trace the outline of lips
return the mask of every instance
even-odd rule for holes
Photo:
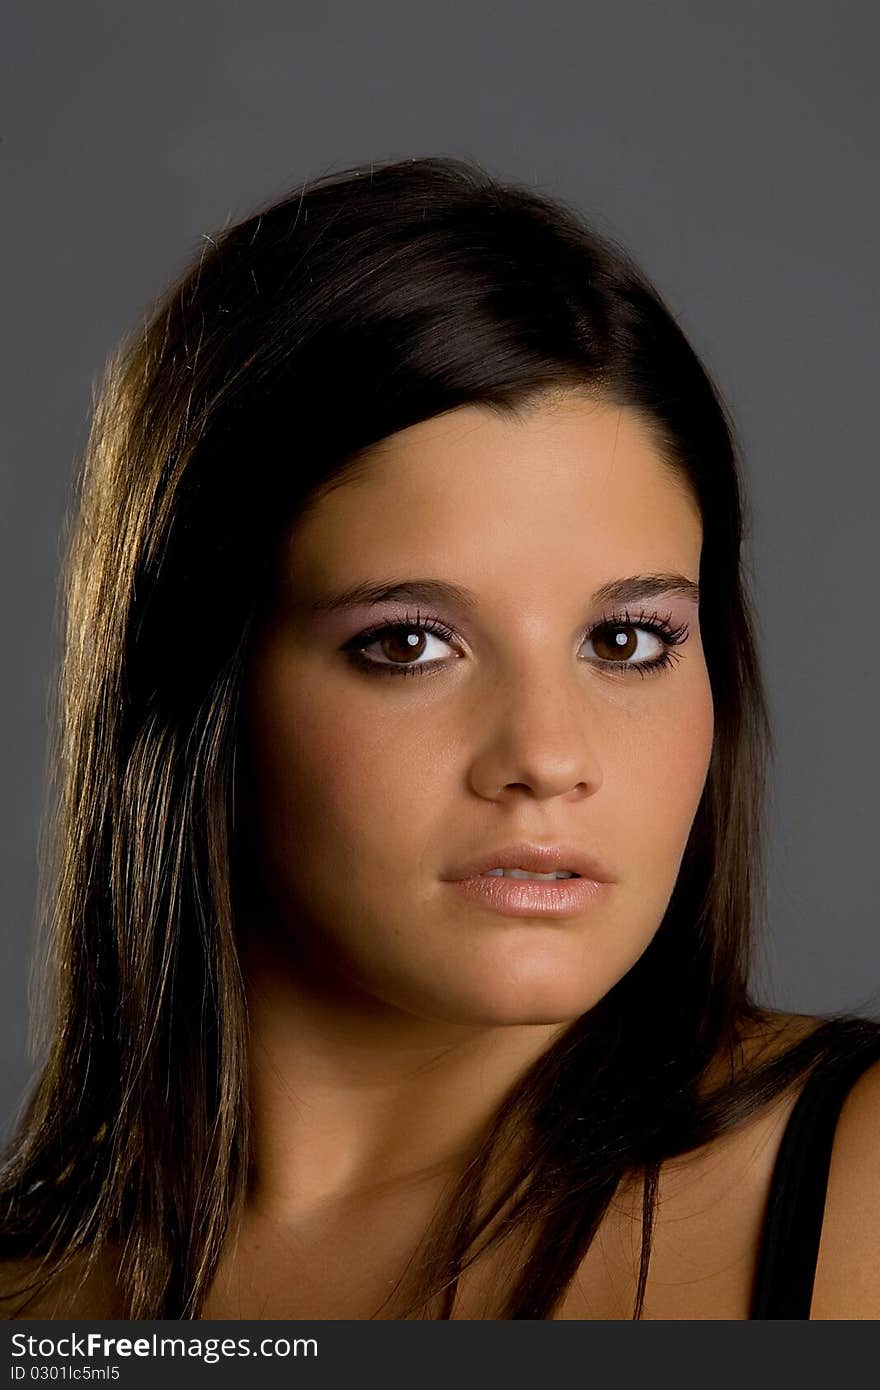
[[[525,842],[486,850],[457,866],[449,875],[450,880],[457,881],[478,877],[494,869],[519,869],[536,873],[568,872],[599,882],[614,882],[614,877],[609,868],[593,855],[575,846],[566,844],[546,845]],[[497,880],[504,883],[511,880]]]

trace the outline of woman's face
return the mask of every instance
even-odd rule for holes
[[[572,392],[506,421],[479,407],[461,408],[399,432],[369,451],[365,470],[319,500],[288,536],[275,603],[257,640],[246,686],[245,727],[253,799],[249,812],[277,941],[321,973],[322,984],[421,1018],[475,1025],[563,1023],[590,1009],[629,970],[650,943],[667,907],[707,773],[713,736],[713,708],[694,595],[636,589],[621,603],[595,597],[609,583],[639,576],[676,575],[697,583],[702,528],[696,503],[663,464],[646,428],[634,414]],[[522,841],[578,847],[603,862],[612,877],[592,904],[566,917],[509,916],[462,892],[451,878],[468,858]],[[429,580],[469,595],[343,602],[345,590]],[[647,623],[664,625],[684,639],[672,647]],[[672,664],[651,671],[643,665],[669,652]],[[399,625],[376,638],[368,629]]]

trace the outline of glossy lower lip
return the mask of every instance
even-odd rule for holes
[[[514,917],[534,917],[563,918],[577,916],[604,897],[611,885],[585,877],[551,880],[529,880],[480,875],[452,881],[452,885],[467,897],[501,914]]]

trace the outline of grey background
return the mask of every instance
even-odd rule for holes
[[[114,343],[216,227],[300,180],[357,162],[427,154],[472,155],[493,172],[563,195],[629,246],[658,286],[722,388],[743,439],[752,520],[748,555],[779,750],[770,850],[770,929],[756,959],[755,986],[764,1001],[803,1013],[878,1006],[877,687],[880,669],[873,597],[877,504],[876,433],[878,32],[873,5],[865,3],[649,3],[543,0],[541,4],[448,0],[441,6],[392,0],[313,6],[240,0],[62,5],[27,2],[8,12],[0,86],[4,253],[2,464],[0,468],[2,699],[0,1121],[7,1126],[32,1070],[26,1049],[26,1006],[60,527],[74,457],[85,441],[93,381]]]

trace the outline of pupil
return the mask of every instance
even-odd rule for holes
[[[618,626],[608,630],[608,639],[606,644],[610,649],[611,659],[620,660],[627,660],[636,649],[637,641],[632,628],[626,628]],[[601,635],[596,645],[601,646],[604,640]]]
[[[383,639],[383,646],[387,649],[397,648],[396,653],[392,650],[386,650],[386,655],[390,656],[393,661],[405,661],[405,656],[420,655],[424,644],[425,634],[416,632],[410,629],[403,629],[399,633],[395,633]]]

